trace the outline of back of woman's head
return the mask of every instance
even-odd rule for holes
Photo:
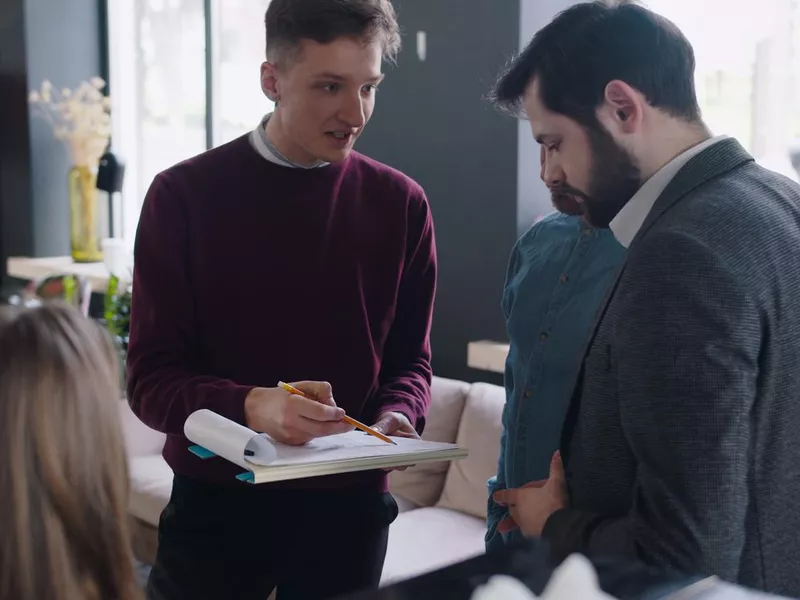
[[[78,599],[83,600],[126,600],[137,597],[128,529],[128,476],[117,405],[120,392],[117,361],[110,338],[99,325],[69,307],[53,304],[34,309],[4,309],[0,310],[0,498],[0,600]]]

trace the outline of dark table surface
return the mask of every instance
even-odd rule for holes
[[[476,589],[487,582],[492,575],[501,574],[516,577],[537,595],[541,594],[557,565],[551,560],[545,542],[532,540],[521,545],[477,557],[427,574],[376,590],[347,595],[337,600],[468,600]],[[598,574],[600,586],[605,592],[620,600],[658,600],[702,578],[667,572],[636,564],[631,564],[613,560],[591,560]]]

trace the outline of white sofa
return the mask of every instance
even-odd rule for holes
[[[486,480],[495,473],[498,456],[504,393],[501,387],[484,383],[473,384],[436,377],[432,387],[432,402],[423,439],[458,443],[469,447],[469,457],[452,463],[419,465],[390,475],[391,490],[402,511],[391,527],[386,560],[381,585],[409,578],[483,553],[486,510]],[[172,472],[160,455],[165,436],[144,426],[125,404],[121,402],[121,411],[132,479],[130,509],[134,519],[134,544],[139,560],[150,564],[155,554],[158,518],[170,496]]]

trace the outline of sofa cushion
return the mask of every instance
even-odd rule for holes
[[[433,507],[426,507],[400,514],[390,527],[387,553],[381,580],[382,586],[413,577],[484,553],[484,522],[474,517],[446,509]]]
[[[132,515],[145,522],[156,527],[158,526],[160,515],[170,499],[173,477],[173,471],[160,455],[132,457],[129,461],[129,469],[131,485],[129,511]]]
[[[437,377],[433,377],[431,389],[431,404],[422,438],[431,441],[454,443],[458,433],[459,425],[470,385],[465,382]],[[444,485],[445,476],[449,466],[448,462],[422,464],[403,471],[395,471],[390,474],[389,481],[392,492],[400,495],[419,506],[431,506],[439,499]]]
[[[465,406],[457,439],[457,444],[469,447],[469,457],[453,462],[449,468],[441,498],[437,506],[463,512],[484,519],[486,518],[487,491],[486,481],[497,472],[500,441],[502,430],[502,414],[505,401],[505,392],[503,387],[484,383],[474,383],[471,388]]]

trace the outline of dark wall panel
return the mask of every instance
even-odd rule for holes
[[[26,0],[27,80],[30,89],[38,89],[44,79],[48,79],[59,89],[66,87],[73,89],[82,81],[101,74],[101,47],[99,35],[99,0]],[[69,255],[69,216],[67,186],[67,172],[72,163],[61,141],[54,139],[51,127],[39,118],[30,118],[32,169],[33,214],[34,224],[34,253],[38,256]]]
[[[27,67],[25,47],[25,17],[23,0],[3,0],[0,4],[0,132],[0,232],[0,257],[4,274],[6,259],[9,255],[29,253],[33,245],[30,167],[30,154],[27,97]]]
[[[486,374],[471,373],[466,364],[466,351],[469,340],[506,338],[500,303],[507,260],[517,232],[517,122],[496,112],[485,98],[500,68],[518,48],[519,8],[517,2],[489,2],[474,0],[395,0],[405,44],[396,68],[387,68],[387,77],[378,94],[376,111],[359,144],[360,150],[403,171],[418,181],[427,191],[435,220],[440,264],[439,286],[432,338],[435,372],[440,375],[465,379],[486,378]],[[427,41],[425,61],[418,58],[417,35],[423,31]]]
[[[66,178],[70,160],[60,141],[54,140],[51,128],[39,119],[32,116],[28,102],[29,90],[40,87],[42,80],[48,79],[56,86],[74,88],[80,81],[102,73],[100,21],[101,0],[1,0],[0,5],[0,132],[0,222],[0,251],[4,275],[7,256],[21,255],[42,256],[69,254],[69,228]]]

